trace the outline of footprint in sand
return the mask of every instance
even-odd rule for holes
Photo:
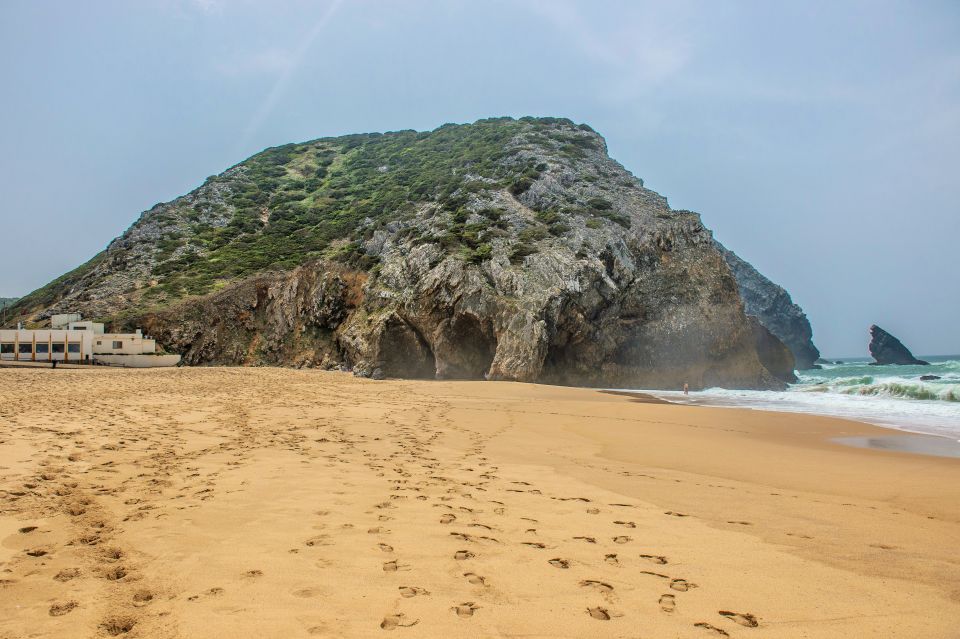
[[[134,606],[139,607],[145,606],[152,602],[154,598],[154,593],[147,589],[140,589],[135,592],[132,598]]]
[[[612,539],[615,543],[620,544],[624,544],[629,542],[632,541],[632,538],[628,536],[617,536]]]
[[[116,581],[122,580],[127,574],[126,568],[119,566],[105,571],[103,575],[107,580]]]
[[[755,616],[749,613],[738,613],[722,610],[717,613],[735,622],[742,626],[752,628],[757,627],[759,623]]]
[[[67,614],[77,607],[79,604],[75,601],[63,602],[55,603],[49,607],[49,616],[62,616]]]
[[[384,562],[381,569],[385,572],[395,572],[399,570],[406,570],[408,566],[400,565],[397,560],[391,560],[393,561]]]
[[[569,568],[569,561],[564,559],[555,558],[548,561],[549,564],[553,566],[558,568],[565,569]]]
[[[609,610],[605,608],[601,607],[593,607],[587,609],[588,614],[593,618],[599,620],[610,620],[612,616]]]
[[[469,572],[467,573],[463,573],[463,575],[467,580],[470,583],[474,585],[485,586],[486,584],[485,578],[481,576],[474,573]]]
[[[455,611],[459,617],[464,618],[472,617],[474,613],[479,607],[473,602],[465,602],[458,605],[451,607],[451,610]]]
[[[381,551],[386,552],[393,552],[394,548],[391,545],[383,543],[377,544]]]
[[[681,592],[685,592],[693,588],[697,588],[697,584],[689,582],[684,579],[673,579],[671,582],[669,587],[674,590]]]
[[[457,560],[464,560],[472,558],[475,556],[472,552],[465,550],[460,550],[455,552],[454,557]]]
[[[545,549],[546,545],[542,543],[536,542],[521,542],[523,546],[524,545],[535,548],[540,549]]]
[[[450,524],[456,520],[456,516],[448,513],[441,516],[440,521],[441,524]]]
[[[393,630],[399,627],[410,627],[419,623],[419,619],[413,621],[408,623],[404,623],[405,615],[402,613],[385,616],[379,627],[385,630]]]
[[[100,624],[100,628],[110,636],[117,636],[129,633],[135,626],[137,622],[134,618],[127,616],[120,615],[108,617]]]
[[[674,612],[676,605],[675,596],[671,594],[665,594],[660,597],[658,602],[662,611],[668,613]]]
[[[689,515],[682,513],[671,511],[666,511],[664,514],[671,516],[680,517],[688,517]]]
[[[582,587],[589,587],[603,594],[608,594],[614,590],[613,586],[607,583],[595,580],[582,580],[579,585]]]
[[[576,536],[572,538],[575,540],[579,540],[584,541],[588,543],[595,544],[597,543],[595,538],[591,537],[583,536]]]
[[[618,565],[619,563],[618,559],[617,554],[605,554],[605,562],[612,565]]]
[[[589,514],[599,514],[600,510],[597,508],[589,508],[585,511]]]
[[[660,565],[666,565],[668,562],[667,558],[664,556],[642,554],[638,556],[653,563]]]
[[[710,632],[716,636],[722,636],[729,637],[729,634],[725,631],[711,624],[704,622],[698,622],[693,625],[698,628],[702,628]]]
[[[612,522],[616,525],[618,525],[633,529],[633,528],[637,528],[635,522],[629,521],[618,521],[620,520]]]
[[[324,546],[331,545],[331,542],[329,540],[330,536],[325,534],[323,535],[318,535],[306,540],[304,544],[309,547],[320,546]]]
[[[80,576],[80,570],[76,568],[67,568],[59,572],[53,577],[55,581],[65,582]]]
[[[405,598],[411,598],[420,595],[420,596],[429,595],[429,591],[422,588],[410,586],[400,586],[399,589],[400,595]]]

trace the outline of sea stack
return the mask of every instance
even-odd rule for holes
[[[930,365],[926,361],[918,359],[895,337],[875,324],[870,327],[871,340],[869,347],[870,354],[876,361],[872,364],[881,365],[889,364],[908,365]]]

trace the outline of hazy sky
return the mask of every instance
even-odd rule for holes
[[[419,129],[501,115],[554,115],[588,123],[606,137],[612,155],[678,208],[697,210],[719,239],[791,292],[813,322],[815,341],[828,356],[865,354],[871,322],[889,329],[919,354],[960,353],[960,2],[853,1],[753,2],[395,1],[206,0],[70,1],[0,0],[0,296],[25,294],[91,257],[153,204],[172,199],[264,147],[353,132]]]

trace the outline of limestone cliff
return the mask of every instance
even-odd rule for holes
[[[775,355],[775,336],[759,335],[745,313],[737,283],[725,257],[695,213],[675,210],[607,155],[604,139],[587,126],[556,118],[502,118],[419,133],[414,131],[329,138],[268,150],[212,178],[191,194],[153,208],[95,259],[21,300],[13,309],[34,323],[68,308],[122,327],[141,325],[189,364],[264,364],[350,368],[359,375],[516,380],[566,384],[652,388],[706,387],[782,388],[784,358]]]
[[[820,354],[812,340],[812,329],[806,316],[800,306],[794,303],[787,291],[764,276],[749,263],[717,242],[717,245],[736,278],[747,314],[757,317],[761,324],[786,345],[792,353],[795,360],[796,368],[801,370],[813,368]]]

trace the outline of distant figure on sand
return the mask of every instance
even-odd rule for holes
[[[689,393],[689,388],[688,383],[684,383],[683,388],[683,393],[686,395],[690,394]]]

